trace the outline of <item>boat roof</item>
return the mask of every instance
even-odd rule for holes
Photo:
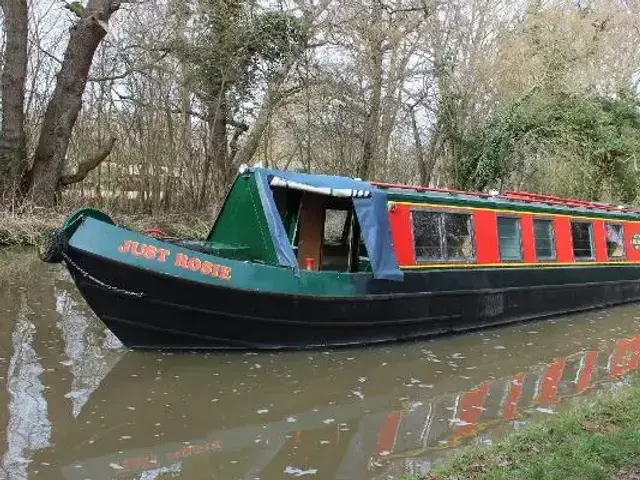
[[[411,203],[444,205],[514,211],[519,212],[529,212],[603,218],[612,218],[630,221],[640,221],[640,210],[630,207],[609,205],[604,203],[584,201],[580,200],[527,192],[509,191],[503,194],[479,192],[471,192],[427,187],[396,185],[372,182],[372,184],[384,190],[390,201]]]
[[[309,185],[334,191],[349,190],[353,192],[350,196],[356,197],[361,196],[367,197],[373,192],[383,192],[389,201],[481,208],[522,212],[529,212],[603,218],[613,218],[630,221],[640,221],[640,209],[626,206],[617,206],[599,202],[586,201],[550,195],[519,191],[508,191],[501,194],[494,192],[478,192],[410,185],[392,184],[380,182],[372,182],[344,176],[316,174],[255,168],[251,170],[264,172],[290,182]],[[348,196],[345,194],[337,194],[334,196]],[[295,184],[287,187],[296,188]]]

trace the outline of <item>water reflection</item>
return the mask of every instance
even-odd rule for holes
[[[12,478],[27,478],[27,469],[28,461],[25,457],[29,450],[41,449],[48,446],[51,433],[51,425],[48,419],[46,402],[43,395],[44,387],[40,378],[44,371],[33,347],[34,326],[21,311],[15,322],[15,326],[12,337],[13,355],[10,362],[7,377],[7,390],[10,395],[8,404],[9,418],[7,428],[7,448],[2,460],[4,472],[12,472]]]
[[[381,479],[408,472],[422,472],[459,445],[494,439],[506,430],[524,424],[534,415],[552,414],[568,400],[611,388],[640,365],[640,323],[636,305],[425,342],[352,350],[266,354],[166,354],[125,351],[99,321],[95,319],[61,269],[36,262],[28,253],[6,255],[1,264],[18,270],[20,275],[0,274],[0,349],[0,379],[2,466],[3,478],[126,479],[209,478],[266,480],[303,477],[327,479]]]

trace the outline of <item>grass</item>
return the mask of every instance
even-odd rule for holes
[[[636,476],[640,462],[640,383],[636,382],[631,386],[623,387],[617,392],[577,406],[539,423],[532,423],[490,446],[476,446],[467,448],[449,458],[426,477],[405,477],[400,480],[413,480],[530,479],[549,480],[586,479],[593,480],[617,478],[640,478]]]
[[[35,210],[18,213],[9,212],[0,210],[0,246],[35,246],[47,231],[60,228],[64,220],[69,212],[62,212],[54,210]],[[164,214],[159,216],[143,215],[112,215],[115,222],[133,229],[143,231],[149,228],[157,228],[164,231],[171,236],[183,238],[203,238],[208,232],[214,217],[210,214]]]

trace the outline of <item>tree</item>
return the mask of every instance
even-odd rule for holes
[[[458,154],[454,176],[457,188],[480,190],[503,185],[509,188],[517,188],[523,166],[532,158],[549,158],[548,162],[535,165],[534,177],[528,179],[528,188],[550,190],[563,194],[590,200],[606,199],[612,201],[633,202],[638,195],[640,184],[637,172],[637,160],[640,156],[640,97],[635,91],[623,90],[612,96],[570,92],[559,92],[542,88],[534,88],[513,103],[483,123],[469,130],[462,139],[462,147]],[[534,182],[535,177],[545,179],[543,183]],[[560,179],[555,185],[550,179]]]
[[[40,134],[33,160],[33,165],[26,175],[25,180],[28,197],[38,204],[44,206],[52,205],[62,172],[72,132],[82,105],[82,97],[87,81],[95,52],[107,33],[108,23],[111,17],[120,7],[122,0],[90,0],[84,9],[77,8],[73,10],[78,19],[71,29],[69,41],[57,79],[55,89],[45,112]],[[106,155],[99,154],[103,159]]]
[[[239,162],[249,161],[255,152],[270,116],[283,97],[283,87],[292,66],[300,57],[305,48],[309,16],[297,17],[284,11],[264,11],[243,0],[200,0],[194,20],[196,26],[192,38],[176,38],[174,50],[177,56],[191,71],[191,84],[203,107],[201,116],[208,126],[207,161],[202,181],[201,203],[208,194],[208,186],[212,184],[218,188],[213,192],[218,198],[224,193]],[[252,103],[258,105],[254,123],[250,126],[240,118]],[[258,101],[256,85],[266,85],[262,103]],[[239,140],[246,132],[248,136],[241,148]]]
[[[28,10],[26,0],[5,0],[2,4],[7,41],[5,48],[4,63],[2,75],[2,132],[0,140],[0,192],[11,197],[18,185],[19,176],[24,167],[26,156],[26,145],[24,125],[24,108],[25,86],[27,74],[27,39]]]

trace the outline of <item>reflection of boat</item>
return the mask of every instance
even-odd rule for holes
[[[517,192],[498,195],[375,184],[349,178],[243,168],[235,181],[208,238],[199,242],[172,242],[118,227],[103,213],[87,208],[69,216],[47,259],[64,260],[88,304],[124,344],[131,347],[278,348],[371,343],[458,331],[632,301],[640,298],[640,216],[637,211],[588,202]]]
[[[491,423],[510,421],[518,417],[518,409],[543,408],[558,403],[561,398],[584,394],[590,389],[603,382],[616,379],[637,369],[640,356],[640,335],[629,338],[624,338],[617,341],[612,351],[602,351],[588,350],[557,358],[544,366],[508,377],[483,382],[475,387],[456,395],[449,422],[450,427],[446,435],[435,444],[436,438],[420,437],[418,441],[408,449],[405,444],[398,448],[395,439],[403,437],[407,430],[415,430],[418,426],[412,422],[408,422],[405,429],[401,428],[405,412],[392,412],[387,418],[392,418],[398,426],[394,431],[394,439],[387,439],[387,443],[392,447],[386,452],[405,456],[410,450],[423,450],[433,446],[446,447],[456,444],[462,439],[476,436]],[[445,396],[419,408],[432,412],[437,408],[437,403],[449,397]],[[427,433],[429,429],[427,423],[421,431]],[[415,412],[410,412],[410,419],[417,416]],[[431,417],[427,415],[425,422],[432,422]]]
[[[482,368],[472,379],[447,378],[433,396],[428,384],[437,381],[423,352],[408,353],[404,359],[386,366],[384,378],[407,378],[406,389],[390,393],[386,380],[375,375],[381,369],[379,362],[360,364],[346,352],[309,358],[294,355],[271,370],[269,356],[246,356],[244,362],[211,364],[196,356],[154,357],[132,353],[125,355],[93,393],[56,454],[66,457],[65,478],[131,478],[145,471],[179,468],[183,478],[196,478],[204,471],[219,472],[220,478],[282,478],[288,466],[321,470],[318,478],[367,479],[395,458],[424,454],[430,450],[446,448],[473,437],[492,424],[514,420],[524,412],[540,407],[545,408],[564,397],[582,394],[603,381],[614,379],[638,367],[640,336],[619,339],[611,349],[583,351],[559,357],[547,364],[530,365],[537,348],[524,346],[505,375],[494,380],[482,380],[505,361],[502,350],[487,351]],[[102,418],[98,430],[93,422]],[[556,345],[564,346],[559,337]]]

